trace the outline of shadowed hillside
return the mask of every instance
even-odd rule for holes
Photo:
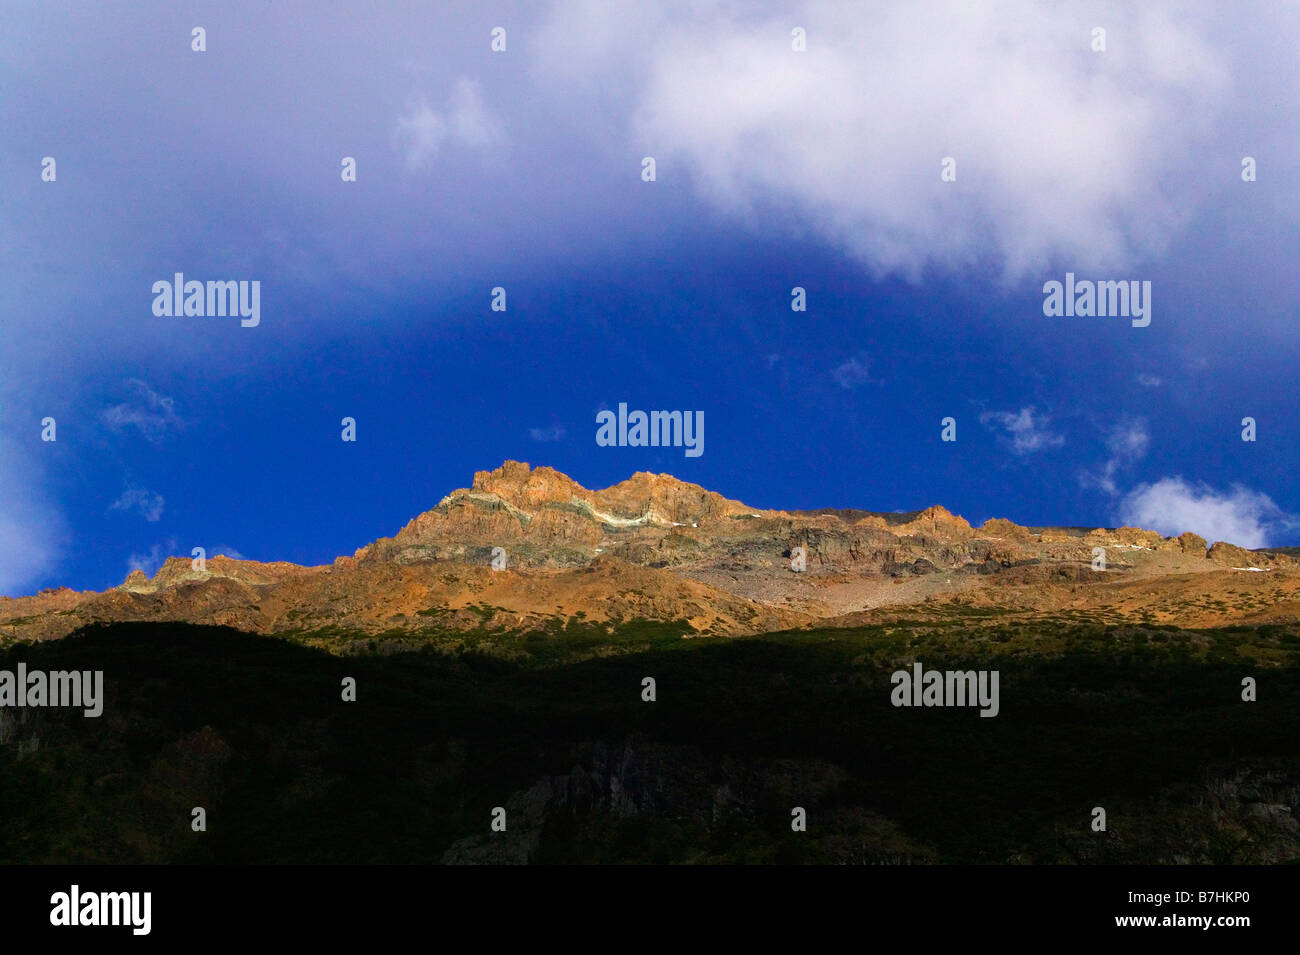
[[[0,862],[1087,862],[1276,862],[1300,859],[1300,739],[1294,731],[1300,707],[1300,638],[1281,627],[1206,629],[954,620],[773,634],[739,640],[693,638],[685,623],[572,624],[532,633],[428,628],[384,637],[341,631],[260,636],[181,624],[117,624],[4,651],[3,667],[103,669],[107,697],[101,719],[54,709],[0,710]],[[995,668],[1001,672],[1001,712],[995,720],[963,708],[911,709],[890,706],[890,672],[915,660],[933,668]],[[1240,702],[1242,676],[1259,679],[1259,703]],[[1108,832],[1089,831],[1092,807],[1107,808]],[[808,832],[791,832],[791,808],[807,809]],[[490,832],[491,810],[506,807],[508,831]],[[194,806],[207,809],[208,832],[189,829]],[[349,676],[357,680],[357,702],[342,702],[340,685]],[[645,676],[656,679],[656,702],[640,699]]]

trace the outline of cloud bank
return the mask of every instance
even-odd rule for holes
[[[781,206],[797,221],[853,253],[873,270],[918,280],[928,266],[958,269],[995,260],[1007,282],[1055,262],[1079,268],[1122,268],[1162,249],[1194,211],[1168,188],[1170,180],[1210,166],[1221,189],[1239,188],[1237,160],[1262,141],[1213,143],[1228,112],[1255,104],[1234,103],[1233,71],[1250,69],[1245,47],[1262,42],[1253,18],[1194,3],[1053,5],[1027,0],[982,3],[866,4],[806,2],[791,6],[704,4],[666,3],[634,10],[593,0],[558,3],[539,44],[542,69],[576,84],[599,84],[593,109],[617,109],[618,97],[633,100],[628,140],[658,161],[660,182],[686,173],[714,206],[752,220],[764,207]],[[1269,7],[1269,39],[1300,34],[1297,10]],[[941,182],[941,160],[955,159],[956,181]],[[793,51],[791,30],[806,30],[806,52]],[[1093,50],[1098,26],[1106,31],[1104,52]],[[1280,84],[1295,84],[1293,73],[1277,77]]]
[[[1296,525],[1294,518],[1286,514],[1265,494],[1235,484],[1228,492],[1217,491],[1204,484],[1193,485],[1178,477],[1167,477],[1157,482],[1137,486],[1122,501],[1118,514],[1124,524],[1155,530],[1167,536],[1174,536],[1190,530],[1211,542],[1223,541],[1251,549],[1269,546],[1271,534],[1284,527]]]

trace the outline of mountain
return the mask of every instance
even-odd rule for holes
[[[928,619],[995,611],[1003,618],[1085,613],[1100,621],[1213,626],[1231,622],[1292,622],[1300,618],[1300,565],[1288,553],[1247,550],[1187,533],[1169,538],[1141,529],[1032,528],[995,518],[977,528],[939,505],[904,514],[852,510],[780,511],[755,508],[669,475],[640,472],[606,490],[589,490],[555,469],[508,461],[495,470],[477,472],[470,487],[454,491],[396,533],[318,567],[214,557],[200,567],[187,558],[170,557],[151,578],[138,570],[106,593],[52,589],[27,598],[0,598],[0,633],[7,641],[58,638],[92,622],[171,621],[223,625],[261,634],[345,629],[362,635],[424,630],[543,631],[559,622],[682,621],[698,635],[744,635],[813,626],[856,626],[902,618]]]
[[[0,861],[46,863],[834,863],[1265,864],[1300,861],[1300,737],[1300,571],[1292,555],[1136,529],[1026,527],[1000,518],[977,527],[939,505],[911,512],[761,510],[669,476],[639,473],[605,490],[588,490],[554,469],[506,461],[388,536],[321,567],[216,557],[199,566],[178,556],[101,594],[60,588],[0,604],[0,672],[102,672],[103,718],[68,707],[0,706]],[[901,705],[894,681],[922,666],[929,672],[994,678],[995,719],[972,699]],[[208,811],[211,831],[189,828],[194,806]],[[1093,829],[1095,806],[1107,812],[1107,830]]]

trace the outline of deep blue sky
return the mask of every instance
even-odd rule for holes
[[[590,488],[608,486],[639,470],[666,472],[760,507],[904,510],[940,503],[972,520],[1098,526],[1130,522],[1255,545],[1300,544],[1296,389],[1297,211],[1295,11],[1262,4],[1246,24],[1191,6],[1154,5],[1143,18],[1101,3],[1065,16],[1052,5],[1007,4],[999,17],[947,7],[932,23],[814,3],[740,13],[705,3],[615,17],[584,3],[433,11],[413,3],[306,16],[266,4],[87,7],[15,3],[0,16],[0,594],[61,584],[99,590],[197,545],[263,560],[323,563],[387,534],[507,457],[556,467]],[[150,285],[178,270],[190,278],[260,280],[261,325],[242,329],[237,318],[155,318]],[[1043,316],[1043,281],[1082,277],[1151,280],[1153,322]],[[597,447],[595,412],[623,401],[632,408],[704,411],[705,450]],[[790,24],[807,25],[808,52],[790,51]],[[1093,23],[1109,24],[1106,52],[1088,49]],[[943,155],[958,157],[958,182],[939,182]],[[358,182],[339,179],[341,156],[358,158]],[[640,181],[641,156],[657,156],[657,182]],[[57,418],[58,442],[40,442],[40,418]],[[490,29],[508,27],[507,52],[490,52]],[[1259,181],[1241,182],[1240,159],[1257,157]],[[957,418],[958,441],[939,442],[943,416]],[[190,50],[192,26],[206,26],[208,51]],[[489,310],[492,287],[507,288],[508,311]],[[357,419],[357,443],[339,440],[344,415]],[[794,285],[807,288],[808,311],[790,311]],[[43,156],[56,157],[58,181],[40,181]],[[1259,422],[1255,444],[1239,439],[1245,415]]]

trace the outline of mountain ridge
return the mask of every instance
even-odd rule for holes
[[[1135,619],[1199,619],[1209,623],[1239,618],[1300,619],[1300,565],[1286,553],[1247,550],[1187,533],[1172,538],[1139,528],[1031,528],[997,517],[977,527],[940,505],[891,514],[850,509],[776,510],[756,508],[670,475],[641,471],[605,489],[590,490],[554,468],[510,460],[493,470],[476,472],[470,486],[452,491],[398,530],[328,564],[314,566],[213,557],[202,563],[170,556],[151,577],[134,570],[121,585],[102,592],[55,588],[30,597],[0,598],[0,639],[52,639],[91,622],[181,620],[233,626],[260,633],[342,627],[370,633],[438,626],[454,629],[532,630],[559,620],[680,620],[696,635],[741,635],[883,614],[939,615],[967,605],[1010,608],[1023,613],[1057,613],[1069,608]],[[1230,593],[1242,606],[1219,611],[1203,595]]]

